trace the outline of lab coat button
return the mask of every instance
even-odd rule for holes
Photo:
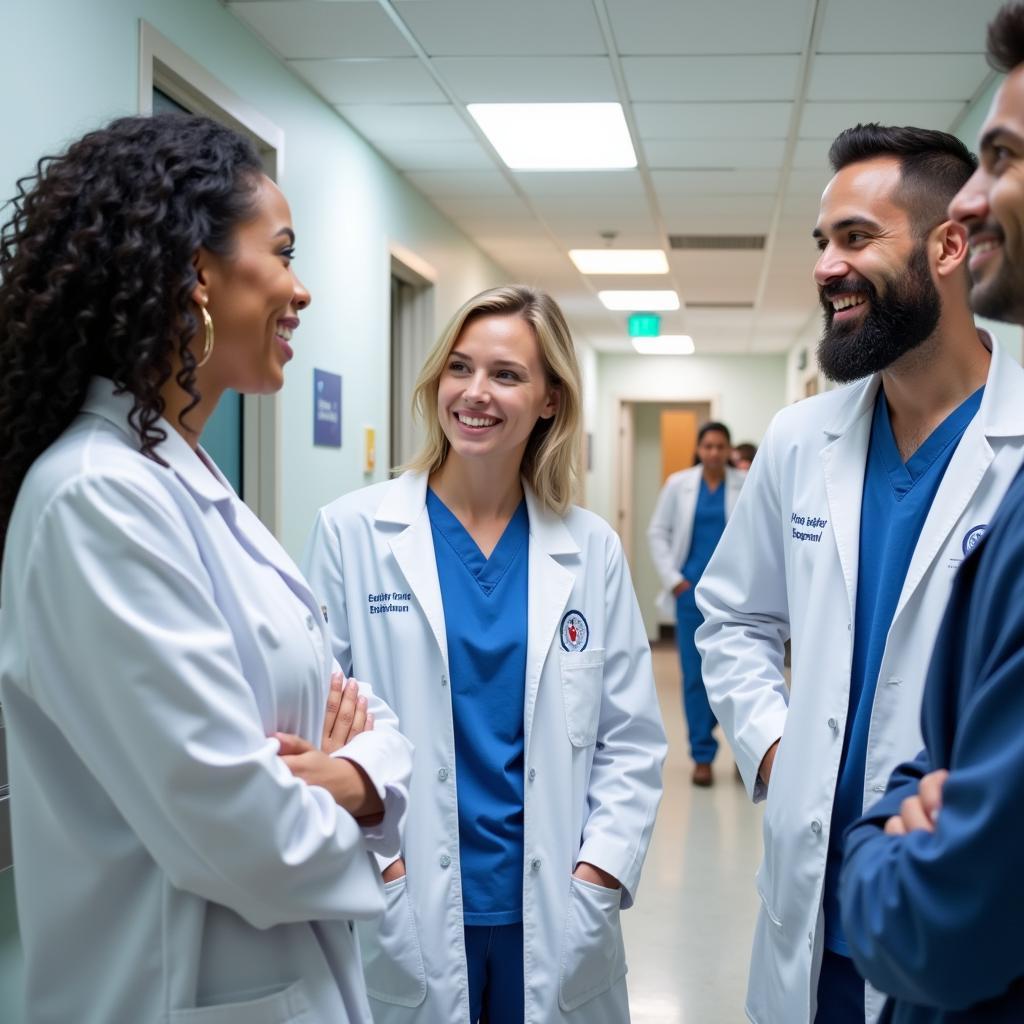
[[[822,831],[822,826],[821,822],[817,818],[811,822],[810,828],[812,832],[817,835]]]
[[[541,862],[540,858],[534,857],[531,862],[531,868],[534,872],[539,871],[541,866]]]
[[[535,780],[536,776],[536,768],[530,768],[528,774],[528,778],[531,782]]]
[[[315,628],[315,620],[311,614],[307,614],[306,618],[306,622],[307,628],[311,631]]]
[[[835,717],[830,717],[827,722],[828,727],[834,731],[838,731],[838,723]]]
[[[445,854],[440,857],[439,863],[441,867],[445,869],[449,867],[451,863],[451,859],[449,855]]]
[[[887,685],[892,686],[899,686],[902,681],[900,678],[894,677],[887,680]]]
[[[442,767],[438,770],[437,775],[438,779],[442,782],[444,782],[448,779],[449,773],[447,768]]]
[[[448,682],[447,676],[443,675],[441,677],[441,684],[443,687],[447,686]]]

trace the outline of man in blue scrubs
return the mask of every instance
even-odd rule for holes
[[[1024,880],[1024,473],[1017,476],[987,531],[974,546],[960,570],[934,652],[925,692],[922,723],[926,747],[918,758],[894,771],[885,796],[848,831],[841,887],[843,922],[848,947],[866,977],[891,996],[882,1019],[900,1024],[1024,1022]],[[1024,254],[1020,247],[1024,222],[1024,3],[1006,5],[989,29],[989,60],[997,70],[1010,73],[997,94],[982,133],[981,166],[950,206],[950,215],[967,227],[971,248],[972,306],[986,316],[1024,325]]]
[[[919,713],[927,662],[965,545],[975,542],[1019,468],[1024,434],[1024,375],[975,325],[969,305],[966,231],[947,217],[947,205],[975,170],[975,161],[960,141],[944,132],[861,124],[838,135],[829,153],[835,174],[825,190],[813,236],[820,251],[814,273],[825,316],[818,365],[831,380],[847,385],[784,409],[774,418],[721,541],[696,593],[705,622],[697,634],[709,697],[754,799],[768,798],[764,820],[765,860],[757,879],[762,908],[757,923],[746,1009],[754,1024],[862,1024],[874,1021],[882,1000],[866,988],[850,957],[837,900],[844,831],[872,801],[894,767],[920,749]],[[792,639],[792,688],[782,674],[782,647]]]

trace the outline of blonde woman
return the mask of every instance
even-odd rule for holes
[[[376,1022],[521,1024],[525,1020],[572,1024],[621,1024],[629,1019],[619,912],[633,903],[660,796],[665,740],[653,683],[649,649],[620,542],[602,519],[571,505],[580,443],[580,381],[571,336],[555,301],[534,289],[514,285],[481,293],[459,309],[428,358],[415,387],[414,404],[427,433],[423,449],[399,478],[344,496],[321,511],[307,550],[306,567],[327,611],[336,656],[346,672],[368,679],[399,716],[416,752],[402,858],[383,864],[388,906],[381,921],[361,930],[365,971]]]

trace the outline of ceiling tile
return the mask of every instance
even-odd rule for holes
[[[685,252],[674,251],[669,254],[670,263],[682,289],[682,295],[685,302],[749,301],[754,299],[764,257],[763,251],[717,251]]]
[[[494,161],[477,142],[402,142],[394,140],[375,144],[377,149],[397,168],[404,171],[437,170],[485,170],[494,168]]]
[[[532,218],[530,211],[520,198],[513,196],[503,197],[434,198],[434,204],[458,222],[465,221],[474,222],[486,217],[492,218],[496,224],[524,218]]]
[[[418,58],[386,60],[291,60],[286,63],[332,105],[408,103],[436,104],[445,102],[446,98]]]
[[[738,170],[652,170],[651,175],[658,197],[683,195],[699,197],[714,195],[755,195],[760,193],[775,196],[779,182],[779,167]]]
[[[946,101],[897,101],[882,99],[874,100],[805,103],[798,132],[801,140],[810,139],[827,140],[822,149],[827,155],[827,144],[841,131],[858,123],[878,122],[882,124],[909,125],[946,131],[963,109],[963,103]]]
[[[346,121],[372,142],[399,141],[475,141],[475,135],[452,105],[445,104],[360,104],[356,105],[342,105],[335,108]]]
[[[782,164],[785,148],[785,140],[749,140],[738,138],[730,140],[719,139],[711,140],[683,139],[669,140],[648,140],[643,143],[643,150],[648,166],[654,169],[685,168],[759,168],[772,167],[776,169]]]
[[[785,102],[715,103],[702,102],[682,103],[665,102],[661,103],[633,103],[633,110],[640,136],[644,139],[707,139],[746,140],[786,138],[793,104]]]
[[[889,100],[895,96],[907,100],[969,100],[989,73],[983,57],[977,54],[951,55],[938,59],[928,54],[856,54],[818,54],[813,61],[807,99],[815,101],[829,100],[840,101],[872,99]]]
[[[895,3],[890,0],[858,0],[857,4],[841,3],[828,5],[818,51],[829,53],[930,53],[983,52],[985,47],[985,26],[1005,0],[927,0],[927,4],[905,2]]]
[[[607,5],[617,46],[621,54],[752,54],[799,53],[804,48],[809,32],[811,3],[807,0],[732,0],[728,3],[698,3],[675,0],[608,0]]]
[[[603,57],[454,57],[436,59],[433,64],[457,96],[465,103],[484,102],[598,102],[617,101],[619,97],[608,60]]]
[[[516,0],[513,12],[506,0],[432,0],[428,4],[418,0],[397,0],[395,7],[428,55],[435,56],[595,55],[607,52],[591,0]]]
[[[524,191],[533,196],[566,196],[577,197],[594,196],[644,197],[643,183],[638,170],[616,170],[596,172],[519,172],[515,174],[516,181]]]
[[[763,233],[768,230],[776,197],[770,194],[754,195],[732,195],[716,197],[710,200],[706,196],[691,194],[675,194],[659,192],[659,205],[669,233]]]
[[[649,207],[645,196],[615,195],[592,196],[588,195],[532,195],[531,200],[541,216],[554,222],[584,218],[588,221],[601,220],[613,227],[615,221],[636,222],[649,219]]]
[[[622,63],[631,99],[635,102],[654,101],[791,101],[795,93],[800,60],[798,56],[764,56],[624,57]]]
[[[514,195],[513,189],[500,171],[496,170],[442,170],[440,171],[417,171],[409,172],[405,175],[417,189],[433,198],[459,198]]]
[[[323,3],[316,0],[259,0],[259,2],[229,3],[228,8],[262,37],[275,52],[286,58],[410,57],[414,51],[377,3]]]

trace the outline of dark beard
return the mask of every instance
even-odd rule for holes
[[[884,369],[921,344],[933,334],[941,315],[941,300],[930,274],[926,249],[922,245],[915,249],[902,272],[888,281],[885,295],[881,297],[871,283],[854,279],[831,284],[819,291],[824,311],[824,332],[817,351],[819,365],[826,378],[838,383],[855,381]],[[830,295],[863,293],[869,298],[869,308],[859,326],[835,324]]]
[[[974,312],[981,316],[1012,323],[1020,324],[1024,323],[1024,281],[1014,279],[1014,270],[1008,262],[1003,251],[1003,262],[996,277],[985,286],[974,284],[970,294],[970,302]]]

